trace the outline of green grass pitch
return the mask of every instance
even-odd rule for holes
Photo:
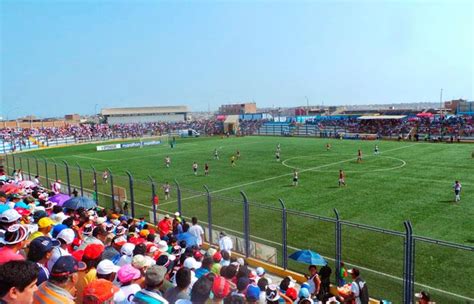
[[[166,140],[158,146],[99,152],[90,144],[31,152],[23,155],[40,157],[60,163],[65,159],[71,166],[71,181],[78,186],[78,175],[75,164],[88,169],[92,164],[98,170],[99,192],[110,193],[109,185],[102,184],[101,173],[108,167],[114,174],[114,183],[128,188],[127,170],[134,176],[136,201],[142,205],[136,208],[137,214],[147,216],[150,204],[150,186],[147,180],[149,175],[157,182],[161,208],[171,212],[176,209],[176,194],[173,190],[171,199],[165,202],[161,186],[166,180],[172,184],[176,178],[183,189],[183,214],[190,216],[196,214],[202,221],[206,221],[206,201],[203,195],[203,185],[208,185],[213,196],[214,222],[222,227],[242,231],[242,206],[233,202],[242,199],[239,193],[242,189],[251,201],[259,204],[251,209],[251,234],[259,241],[267,240],[279,250],[281,220],[278,212],[258,206],[262,205],[279,206],[278,199],[282,198],[290,209],[334,218],[333,208],[337,208],[343,220],[399,231],[403,231],[403,221],[408,220],[412,222],[415,234],[468,245],[474,244],[474,194],[474,159],[470,158],[474,146],[467,144],[441,144],[383,141],[360,141],[283,137],[250,137],[238,138],[211,137],[192,139],[179,139],[175,148],[171,149]],[[403,274],[403,239],[351,227],[343,226],[343,261],[374,270],[362,272],[372,288],[372,295],[390,299],[397,303],[401,301],[402,282],[398,280]],[[438,271],[442,268],[474,273],[474,254],[458,250],[438,248],[430,244],[420,243],[416,249],[417,266],[414,279],[424,289],[431,290],[437,302],[462,303],[467,300],[442,292],[447,291],[473,299],[474,293],[469,282],[458,278],[463,274],[452,273],[440,279]],[[294,215],[289,215],[289,245],[298,248],[311,248],[329,257],[334,257],[334,225]],[[460,203],[455,204],[452,186],[455,180],[460,180],[463,187]],[[338,172],[340,168],[346,172],[346,187],[338,187]],[[90,172],[83,172],[84,188],[92,189],[92,178]],[[299,171],[299,186],[293,187],[292,181],[294,168]],[[230,158],[239,150],[241,154],[235,167],[231,166]],[[281,162],[276,162],[275,153],[277,144],[281,144]],[[363,151],[363,162],[356,163],[358,148]],[[198,175],[193,174],[192,165],[195,160],[199,164]],[[164,159],[168,154],[171,158],[171,167],[166,169]],[[204,175],[204,163],[209,163],[210,171],[209,176]],[[214,160],[214,149],[218,149],[220,160]],[[373,155],[376,143],[380,149],[380,155]],[[50,179],[54,174],[54,169],[48,165]],[[291,263],[291,267],[301,271],[301,266]],[[104,195],[100,201],[111,206]],[[60,175],[64,181],[64,170],[60,168]],[[328,152],[325,143],[330,143],[332,147]],[[44,176],[43,164],[38,171]]]

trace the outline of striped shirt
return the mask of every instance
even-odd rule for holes
[[[33,304],[55,304],[59,303],[64,304],[74,304],[74,297],[66,290],[48,281],[46,281],[38,287],[38,290],[34,294],[33,300]]]

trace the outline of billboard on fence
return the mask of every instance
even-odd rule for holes
[[[98,151],[104,151],[120,149],[131,148],[147,146],[157,145],[161,144],[161,141],[149,141],[145,142],[137,142],[118,144],[113,144],[97,146],[96,149]]]
[[[120,149],[121,148],[121,144],[110,144],[108,145],[104,145],[98,146],[96,147],[97,151],[104,151]]]

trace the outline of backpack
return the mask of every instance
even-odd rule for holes
[[[359,289],[359,298],[362,304],[368,304],[369,302],[369,297],[368,288],[366,282],[360,278],[357,278],[355,281]]]

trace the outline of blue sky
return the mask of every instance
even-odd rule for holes
[[[220,104],[255,100],[258,106],[289,106],[306,105],[306,95],[311,103],[330,105],[430,101],[439,101],[439,91],[443,87],[445,99],[460,98],[474,99],[474,5],[472,1],[173,1],[111,1],[89,0],[80,1],[0,0],[1,50],[0,115],[11,118],[32,113],[42,117],[59,116],[69,113],[92,114],[96,108],[129,106],[188,105],[194,111],[216,109]]]

